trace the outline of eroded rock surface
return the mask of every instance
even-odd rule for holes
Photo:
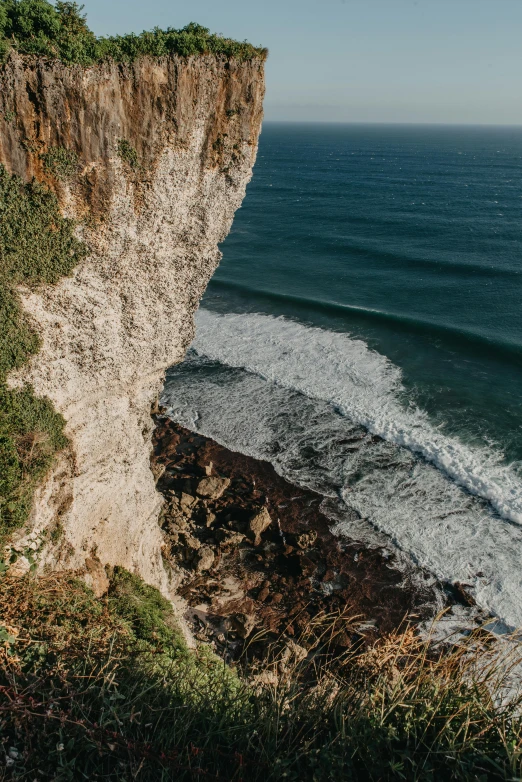
[[[57,285],[22,293],[23,306],[33,319],[42,339],[42,349],[29,365],[11,379],[12,384],[32,383],[38,395],[46,395],[65,417],[70,446],[36,496],[31,522],[33,530],[46,532],[59,522],[63,531],[59,544],[41,552],[41,562],[54,567],[84,568],[94,549],[102,564],[122,565],[138,573],[147,581],[168,593],[168,578],[160,556],[164,537],[157,522],[161,503],[149,462],[152,425],[150,410],[167,367],[181,360],[193,336],[193,314],[220,257],[217,244],[225,238],[249,180],[256,154],[264,89],[262,61],[241,63],[217,57],[142,58],[130,65],[104,63],[86,68],[13,55],[0,70],[0,162],[27,181],[34,176],[56,190],[65,213],[80,220],[78,230],[91,249],[90,256]],[[46,152],[65,149],[74,155],[78,166],[68,179],[60,179],[45,166]],[[121,156],[121,139],[135,152],[135,158]]]

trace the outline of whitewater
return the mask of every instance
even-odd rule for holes
[[[470,446],[433,425],[425,412],[407,398],[400,368],[350,334],[314,327],[283,317],[260,314],[220,314],[200,308],[195,341],[185,363],[169,371],[162,400],[174,420],[247,455],[270,460],[283,477],[338,500],[346,512],[336,516],[335,529],[338,534],[359,535],[361,518],[438,578],[467,586],[481,607],[499,617],[510,628],[522,626],[522,479],[515,466],[508,464],[497,449]]]

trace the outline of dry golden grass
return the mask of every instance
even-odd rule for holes
[[[335,635],[356,625],[355,617],[319,616],[290,650],[276,640],[262,665],[238,667],[245,672],[238,676],[206,649],[188,651],[176,629],[168,604],[152,589],[121,569],[115,571],[108,597],[98,600],[69,573],[42,578],[4,579],[0,586],[1,637],[0,666],[0,732],[5,753],[0,779],[41,779],[188,780],[204,778],[227,780],[410,780],[515,780],[521,777],[522,733],[519,698],[506,699],[506,686],[521,654],[516,643],[496,647],[481,629],[456,645],[443,645],[420,639],[412,627],[388,636],[374,646],[336,655]]]

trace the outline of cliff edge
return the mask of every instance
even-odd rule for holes
[[[56,193],[62,214],[77,221],[76,234],[88,246],[88,254],[69,275],[52,284],[18,288],[22,307],[41,339],[40,351],[8,377],[11,388],[30,384],[38,397],[47,397],[63,416],[69,445],[56,456],[52,469],[36,492],[28,525],[14,536],[12,545],[21,553],[33,550],[40,566],[89,570],[95,587],[101,565],[123,565],[166,593],[171,589],[162,561],[162,533],[157,522],[162,502],[150,470],[151,410],[167,367],[181,360],[193,336],[193,314],[221,255],[216,245],[225,238],[251,176],[261,124],[264,83],[262,57],[243,60],[218,55],[141,57],[128,64],[105,60],[87,67],[11,52],[0,71],[0,164],[24,181],[38,180]],[[15,568],[28,568],[32,557],[20,556]]]

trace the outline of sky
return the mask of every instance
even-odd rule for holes
[[[283,121],[312,121],[495,124],[522,125],[522,0],[218,0],[146,0],[84,0],[90,27],[99,35],[141,31],[155,26],[180,28],[192,20],[224,35],[270,48],[266,69],[267,89],[265,104],[265,119]]]

